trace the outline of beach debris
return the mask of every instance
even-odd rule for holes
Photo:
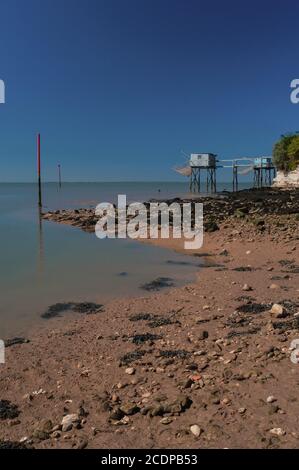
[[[86,314],[98,313],[103,311],[103,304],[98,304],[91,302],[64,302],[62,303],[57,303],[50,306],[49,305],[48,309],[40,316],[45,319],[48,319],[61,316],[61,314],[66,312],[71,311],[79,313]]]
[[[200,437],[200,435],[201,435],[203,431],[198,425],[194,424],[195,425],[191,425],[190,428],[191,433],[196,437]]]
[[[8,339],[4,341],[5,347],[8,347],[13,346],[19,344],[29,343],[30,342],[29,339],[27,339],[23,337],[13,337],[15,338]]]
[[[140,288],[145,290],[148,291],[157,291],[163,288],[172,287],[174,286],[174,282],[172,278],[166,277],[158,277],[152,281],[141,285]]]
[[[14,419],[18,417],[20,413],[20,412],[17,405],[12,403],[8,400],[0,400],[0,418],[1,420],[10,419]]]

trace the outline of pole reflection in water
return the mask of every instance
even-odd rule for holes
[[[42,215],[42,205],[38,203],[38,274],[42,273],[44,269],[44,244],[43,236]]]

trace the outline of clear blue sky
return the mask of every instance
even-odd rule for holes
[[[184,162],[179,149],[189,152],[212,151],[224,158],[239,155],[269,154],[274,141],[284,132],[299,130],[299,105],[291,105],[289,84],[293,78],[299,78],[298,55],[299,33],[299,2],[294,0],[225,1],[177,0],[2,0],[0,7],[0,78],[6,83],[6,105],[0,105],[0,181],[35,181],[35,135],[39,130],[42,134],[43,176],[45,180],[56,180],[56,164],[61,163],[65,179],[71,181],[128,180],[179,180],[178,176],[170,170],[173,165]],[[223,173],[220,179],[227,179]]]

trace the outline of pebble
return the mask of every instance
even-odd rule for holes
[[[282,436],[286,434],[286,431],[281,428],[272,428],[271,430],[270,428],[270,433],[277,436]]]
[[[129,375],[131,375],[135,374],[135,368],[131,367],[129,367],[125,369],[125,373]]]
[[[279,289],[279,285],[278,285],[274,283],[273,283],[268,287],[271,289]]]
[[[268,396],[266,400],[268,404],[269,403],[272,403],[276,401],[276,398],[275,397],[270,395],[271,396]]]
[[[226,397],[224,397],[221,402],[221,403],[225,405],[230,403],[230,399]]]
[[[246,408],[244,407],[242,407],[238,409],[239,414],[244,414],[246,412]]]
[[[160,422],[162,424],[167,425],[169,424],[173,421],[172,418],[168,417],[165,417],[161,419]]]
[[[243,291],[252,291],[253,290],[252,287],[247,284],[244,284],[242,288]]]
[[[275,315],[275,317],[279,318],[283,316],[285,312],[285,310],[283,306],[275,303],[275,304],[272,305],[270,312],[271,314]]]
[[[209,335],[208,331],[204,330],[202,330],[199,334],[198,339],[201,340],[207,339]]]
[[[194,424],[196,425],[192,425],[190,428],[191,433],[196,437],[199,437],[202,433],[203,432],[201,428],[198,425]]]

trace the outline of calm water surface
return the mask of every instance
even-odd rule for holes
[[[198,264],[198,260],[163,249],[128,240],[99,240],[96,236],[68,226],[40,220],[37,203],[37,189],[35,184],[0,184],[0,259],[1,263],[0,276],[1,295],[0,310],[0,338],[23,334],[38,322],[46,322],[39,316],[53,303],[67,301],[91,301],[102,303],[120,296],[145,295],[139,286],[159,276],[173,277],[177,286],[193,280]],[[43,211],[65,208],[93,207],[101,201],[116,202],[117,194],[126,194],[129,202],[168,197],[187,196],[187,185],[183,183],[65,183],[60,190],[55,183],[43,184]],[[179,264],[170,264],[168,260],[177,261]],[[188,261],[186,265],[179,262]]]

